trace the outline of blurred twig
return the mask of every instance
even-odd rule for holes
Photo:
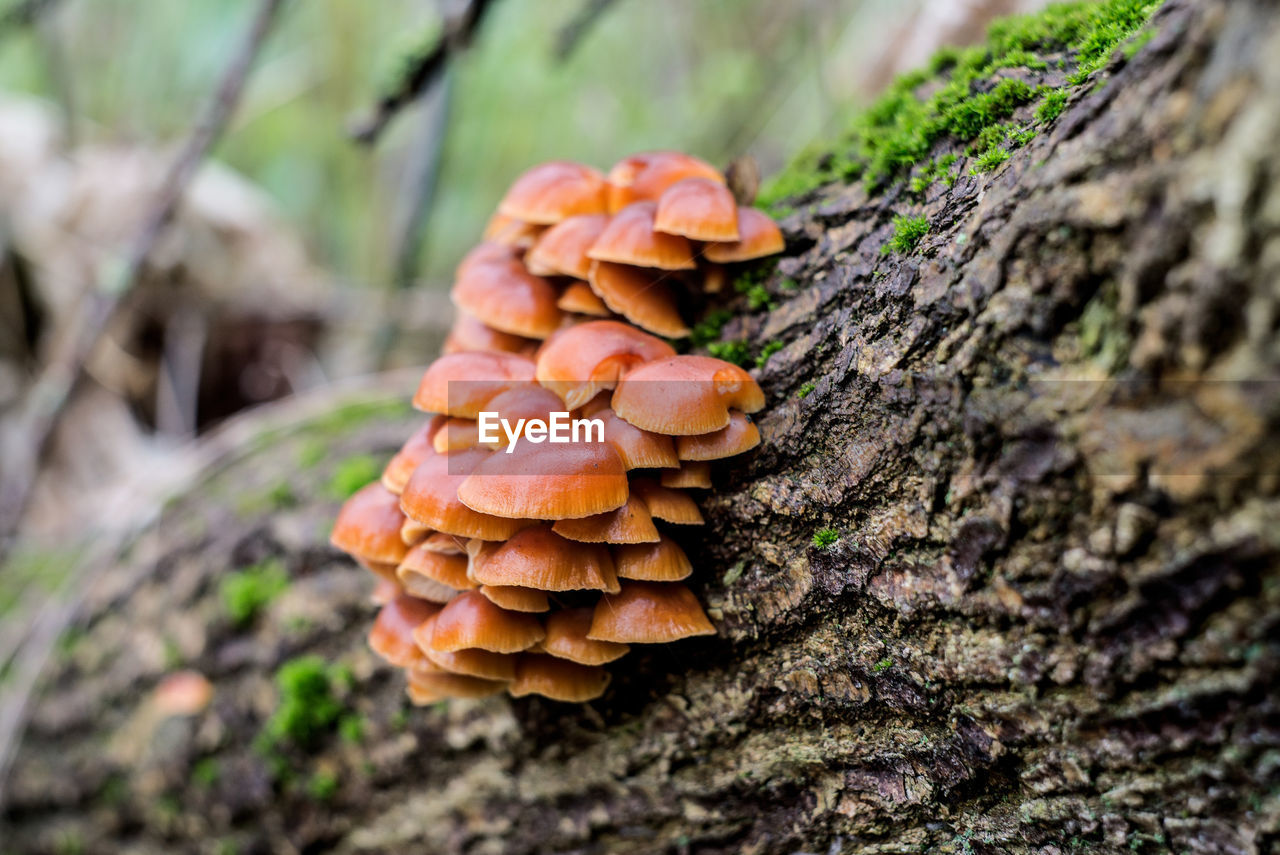
[[[576,15],[565,24],[556,38],[555,57],[560,62],[567,60],[572,54],[586,34],[608,8],[614,4],[617,0],[587,0]]]
[[[84,371],[85,364],[122,301],[139,280],[153,247],[174,215],[180,199],[239,102],[249,71],[284,0],[261,0],[253,20],[238,52],[231,59],[212,99],[198,119],[166,175],[157,198],[129,254],[122,273],[104,279],[81,295],[69,318],[54,335],[52,355],[28,393],[20,427],[21,449],[8,464],[13,470],[0,489],[0,555],[22,517],[44,453],[60,417]]]
[[[444,31],[436,44],[413,61],[408,69],[393,86],[391,91],[381,97],[368,117],[356,122],[350,130],[351,137],[360,143],[368,145],[374,143],[391,120],[405,107],[429,91],[442,74],[451,55],[465,48],[470,42],[489,8],[493,5],[494,0],[470,0],[461,14],[446,21]]]

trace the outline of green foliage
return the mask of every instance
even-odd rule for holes
[[[317,771],[307,781],[306,789],[309,796],[316,801],[328,801],[336,794],[339,788],[339,780],[333,772],[327,771]]]
[[[784,347],[784,343],[778,340],[774,340],[766,343],[757,357],[755,361],[755,367],[759,368],[763,366],[771,356],[779,351]]]
[[[755,284],[750,287],[746,293],[749,309],[756,310],[763,308],[771,308],[773,305],[773,298],[762,284]]]
[[[730,586],[740,579],[743,574],[746,565],[745,561],[740,560],[730,567],[725,573],[722,579],[722,584],[726,587]]]
[[[337,692],[350,683],[350,671],[339,666],[330,666],[320,656],[308,655],[290,660],[282,665],[276,673],[276,683],[279,694],[278,706],[261,731],[256,744],[262,753],[272,753],[287,745],[306,751],[313,748],[324,734],[330,731],[346,710],[337,697]]]
[[[1011,156],[1007,149],[997,146],[987,150],[975,161],[970,170],[971,174],[978,175],[990,172],[1003,163],[1009,160]]]
[[[713,357],[727,361],[746,368],[751,364],[750,348],[746,340],[735,340],[733,341],[721,341],[711,342],[707,347],[708,353]]]
[[[894,663],[892,659],[888,658],[884,658],[873,665],[872,670],[873,673],[880,673],[892,667]]]
[[[343,741],[354,744],[360,743],[364,737],[364,721],[359,715],[353,713],[342,716],[338,723],[339,733]]]
[[[370,455],[360,454],[343,460],[336,466],[329,483],[329,492],[335,499],[347,499],[360,489],[380,477],[382,467],[378,460]]]
[[[900,215],[893,219],[894,233],[890,240],[881,250],[883,254],[893,253],[902,254],[909,254],[914,252],[920,241],[929,231],[928,219],[923,215],[915,217]]]
[[[196,762],[192,769],[191,778],[194,783],[201,787],[208,788],[214,786],[221,777],[221,769],[218,760],[213,757],[205,757]]]
[[[797,393],[797,398],[802,400],[808,397],[816,388],[814,382],[805,382],[800,388]]]
[[[278,559],[272,558],[251,566],[228,574],[220,584],[219,591],[225,612],[235,626],[244,626],[251,622],[261,610],[287,588],[289,579],[283,564]]]
[[[815,532],[812,537],[812,544],[815,548],[822,549],[827,549],[836,543],[839,539],[840,535],[836,529],[824,528]]]
[[[719,338],[726,323],[733,318],[733,313],[726,309],[717,309],[710,312],[700,321],[692,327],[689,338],[692,347],[703,347]]]
[[[992,126],[1006,122],[1016,110],[1043,93],[1023,80],[995,73],[1005,69],[1044,70],[1047,56],[1059,54],[1073,58],[1078,65],[1070,80],[1077,84],[1104,65],[1120,44],[1137,32],[1159,5],[1161,0],[1104,0],[1055,4],[1040,12],[1000,19],[991,26],[986,45],[965,49],[945,48],[934,57],[927,71],[917,71],[901,77],[867,110],[855,118],[843,138],[824,153],[819,146],[806,151],[761,190],[758,202],[765,207],[775,206],[782,200],[807,193],[825,184],[862,177],[871,192],[911,173],[944,139],[967,145]],[[919,194],[932,181],[923,172],[911,180],[911,189]],[[931,78],[939,78],[928,99],[915,94],[921,84]],[[993,147],[989,141],[974,150],[987,153]]]
[[[1037,120],[1043,123],[1049,123],[1057,119],[1065,109],[1070,94],[1067,89],[1057,89],[1048,93],[1036,108],[1035,116]]]

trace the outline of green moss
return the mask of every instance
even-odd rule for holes
[[[320,656],[308,655],[287,661],[277,671],[275,680],[279,694],[278,706],[259,734],[256,745],[260,752],[270,755],[287,747],[309,750],[315,747],[323,735],[331,731],[346,709],[336,695],[350,684],[350,671],[339,666],[330,666]]]
[[[221,775],[221,769],[218,760],[212,757],[206,757],[198,761],[192,768],[191,777],[193,783],[205,788],[210,788],[217,783]]]
[[[328,486],[329,493],[336,499],[346,499],[366,485],[377,479],[381,475],[382,466],[378,460],[371,455],[361,454],[343,460],[335,468]]]
[[[360,743],[364,737],[364,720],[358,715],[353,713],[343,716],[338,723],[338,730],[343,741],[354,744]]]
[[[872,670],[873,673],[880,673],[892,667],[894,664],[893,660],[889,658],[884,658],[873,665]]]
[[[1140,32],[1129,40],[1122,48],[1122,53],[1126,60],[1130,60],[1144,47],[1154,38],[1158,31],[1152,28],[1148,28]]]
[[[814,382],[805,382],[800,388],[797,393],[797,398],[802,400],[808,397],[816,388]]]
[[[754,364],[758,368],[763,367],[770,357],[779,351],[784,347],[784,343],[780,341],[775,340],[766,343],[757,357]]]
[[[303,469],[310,469],[325,459],[328,453],[328,448],[325,442],[318,438],[311,438],[300,446],[297,458],[298,466]]]
[[[719,338],[726,323],[733,318],[733,313],[726,309],[717,309],[710,312],[700,321],[692,327],[689,340],[692,347],[703,347]]]
[[[746,564],[742,559],[730,567],[725,573],[722,579],[722,584],[726,587],[730,586],[740,579],[744,572]]]
[[[1007,149],[1001,146],[996,146],[989,149],[976,159],[970,170],[970,174],[977,175],[988,173],[1010,159],[1011,155]]]
[[[1037,120],[1043,123],[1049,123],[1057,119],[1064,110],[1069,99],[1069,92],[1063,88],[1048,93],[1036,108],[1035,116]]]
[[[893,219],[894,233],[890,240],[881,250],[883,254],[893,253],[902,254],[909,254],[914,252],[920,241],[929,232],[929,226],[927,218],[923,216],[912,217],[900,214]]]
[[[743,367],[749,366],[751,362],[750,348],[746,340],[737,340],[733,341],[721,341],[711,342],[707,347],[708,353],[713,357],[727,361]]]
[[[773,210],[784,200],[799,196],[832,182],[846,182],[861,176],[872,192],[898,179],[909,178],[917,165],[926,163],[935,149],[946,142],[968,144],[990,126],[1006,122],[1019,108],[1036,100],[1044,91],[1012,75],[1019,69],[1037,73],[1047,68],[1049,59],[1060,59],[1075,85],[1109,62],[1116,49],[1140,29],[1159,5],[1161,0],[1104,0],[1055,4],[1040,12],[1001,19],[990,27],[987,44],[965,49],[945,48],[934,57],[927,69],[902,76],[869,108],[854,118],[847,132],[834,144],[811,147],[763,187],[757,203]],[[916,94],[924,81],[936,81],[928,98]],[[919,193],[928,185],[924,177],[914,177],[912,189]]]
[[[308,779],[306,789],[309,796],[317,801],[328,801],[336,794],[339,788],[339,780],[333,772],[327,771],[318,771]]]
[[[250,623],[262,609],[287,588],[289,579],[283,564],[277,559],[271,558],[257,564],[229,574],[220,582],[219,591],[225,612],[233,624],[241,628]]]
[[[812,544],[815,548],[822,549],[826,549],[833,545],[838,541],[840,536],[837,530],[829,528],[824,528],[815,532],[812,537]]]
[[[749,309],[754,311],[763,308],[771,308],[773,305],[773,298],[762,284],[755,284],[749,288],[746,293]]]

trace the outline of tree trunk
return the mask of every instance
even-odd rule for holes
[[[770,404],[759,420],[765,444],[747,463],[722,466],[704,508],[710,525],[683,538],[696,562],[695,588],[719,625],[719,636],[633,653],[616,664],[609,694],[590,706],[503,699],[409,708],[401,680],[366,650],[368,575],[323,544],[345,483],[381,462],[420,420],[400,404],[349,408],[260,434],[184,494],[86,590],[80,621],[49,666],[9,778],[0,851],[320,851],[715,853],[1274,852],[1280,843],[1280,445],[1277,441],[1280,298],[1280,9],[1265,0],[1170,0],[1155,16],[1151,41],[1075,90],[1062,117],[994,173],[931,188],[921,207],[900,186],[871,197],[859,186],[824,189],[787,221],[789,250],[768,285],[778,304],[733,320],[728,334],[785,344],[758,372]],[[281,739],[276,673],[283,662],[311,652],[340,664],[311,708],[325,724],[314,738]],[[228,574],[274,558],[288,571],[290,586],[239,625],[228,617]],[[193,668],[214,683],[212,704],[192,716],[166,716],[154,688],[165,673]],[[932,228],[913,254],[882,254],[895,212],[922,210]],[[825,528],[839,537],[823,549],[812,538]]]

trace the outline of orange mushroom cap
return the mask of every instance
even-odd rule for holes
[[[580,703],[600,697],[604,692],[610,680],[608,672],[601,668],[584,665],[542,654],[523,654],[517,664],[515,678],[507,688],[515,698],[535,693],[562,702]]]
[[[504,540],[530,524],[528,520],[497,517],[473,510],[459,500],[458,490],[470,475],[491,453],[481,447],[444,455],[434,454],[421,464],[411,478],[400,498],[401,506],[405,514],[437,531],[461,537],[485,540]]]
[[[548,524],[523,529],[502,544],[487,543],[481,546],[473,556],[470,571],[473,578],[484,585],[517,586],[545,591],[595,590],[616,591],[618,587],[612,560],[607,549],[599,545],[569,540],[555,533]]]
[[[651,514],[643,501],[632,494],[623,506],[613,511],[582,518],[556,521],[551,530],[567,539],[586,543],[611,543],[615,544],[655,542],[660,536],[653,523]]]
[[[425,548],[422,543],[411,549],[397,569],[396,575],[407,592],[414,596],[435,602],[447,602],[459,591],[476,587],[467,574],[468,561],[465,555],[444,553]]]
[[[345,502],[337,517],[330,538],[331,545],[374,564],[398,564],[409,550],[399,535],[405,517],[400,508],[398,497],[379,483],[374,482],[360,489]]]
[[[681,460],[706,461],[731,457],[745,452],[760,444],[760,436],[758,428],[750,417],[734,409],[730,414],[730,423],[717,431],[705,434],[678,437],[676,441],[676,450]]]
[[[414,407],[424,411],[471,419],[475,419],[493,397],[517,385],[528,383],[534,379],[535,363],[528,358],[508,353],[466,352],[446,355],[436,360],[424,373],[413,399]]]
[[[675,444],[670,436],[642,430],[618,417],[612,410],[605,408],[592,413],[591,418],[601,420],[604,424],[604,439],[616,449],[627,470],[643,468],[674,468],[680,465]]]
[[[603,213],[571,217],[548,229],[528,252],[524,260],[529,271],[541,276],[564,275],[585,281],[590,263],[587,253],[607,226],[610,218]]]
[[[590,287],[603,301],[610,310],[625,317],[634,324],[650,332],[672,338],[686,337],[690,331],[680,314],[676,298],[661,274],[622,264],[597,262],[592,265],[589,276]]]
[[[605,213],[607,209],[607,188],[603,174],[589,166],[565,161],[552,161],[532,167],[517,178],[499,204],[498,212],[502,215],[529,223],[552,225],[575,215]]]
[[[519,261],[521,256],[519,250],[511,245],[485,240],[471,249],[465,254],[456,267],[454,273],[455,279],[461,277],[475,266],[493,262],[504,262]]]
[[[731,363],[710,357],[693,355],[681,355],[649,363],[631,371],[619,382],[612,399],[612,408],[620,417],[636,426],[653,432],[679,436],[712,433],[730,424],[730,407],[753,413],[764,407],[764,396],[758,384],[746,371]]]
[[[438,605],[405,595],[401,595],[385,605],[379,611],[369,635],[369,644],[373,651],[386,661],[397,667],[409,667],[422,660],[423,656],[412,637],[413,629],[441,610]]]
[[[628,491],[625,469],[616,451],[607,443],[586,442],[554,444],[535,444],[525,441],[516,445],[510,452],[495,453],[479,463],[458,488],[458,500],[473,510],[502,517],[553,520],[579,518],[612,510],[626,503]]]
[[[586,282],[575,281],[570,283],[560,297],[557,304],[562,311],[596,317],[609,317],[613,314],[601,298],[592,291],[590,285]]]
[[[398,581],[396,574],[397,564],[391,563],[374,562],[355,556],[357,563],[368,570],[380,580],[386,580],[394,583],[398,586]]]
[[[710,488],[712,484],[709,463],[702,461],[684,461],[679,469],[662,471],[660,479],[661,486],[674,489],[697,488]]]
[[[725,179],[715,167],[693,156],[673,151],[653,151],[633,155],[617,163],[608,174],[609,189],[608,196],[610,212],[615,212],[637,201],[649,200],[656,201],[672,185],[686,178],[699,177],[723,183]]]
[[[682,491],[665,487],[647,478],[637,478],[632,480],[630,487],[632,494],[641,499],[645,504],[653,518],[676,524],[696,525],[703,524],[704,520],[694,500]]]
[[[668,582],[686,579],[692,572],[692,566],[686,554],[674,540],[663,535],[657,543],[622,545],[614,547],[613,552],[618,575],[623,578],[635,580]]]
[[[419,545],[423,550],[450,555],[466,555],[465,547],[466,538],[440,532],[435,532]]]
[[[412,547],[423,540],[432,533],[431,529],[414,520],[406,518],[401,527],[400,535],[402,540],[407,546]]]
[[[546,635],[542,647],[547,654],[584,665],[597,666],[616,660],[630,651],[626,644],[588,639],[587,635],[591,626],[594,610],[590,607],[558,610],[548,616],[545,623]]]
[[[435,433],[432,440],[432,448],[436,454],[447,454],[451,452],[469,449],[480,445],[478,424],[474,419],[456,418],[450,417]]]
[[[559,331],[547,341],[537,358],[535,373],[538,383],[559,395],[569,409],[577,409],[602,390],[613,389],[624,373],[642,364],[676,355],[668,343],[619,321],[602,320],[587,322]]]
[[[688,239],[682,236],[654,231],[656,208],[655,202],[636,202],[615,214],[587,253],[588,258],[628,265],[669,270],[696,270],[693,246]]]
[[[498,653],[476,649],[466,649],[449,652],[438,650],[432,646],[431,639],[434,631],[436,616],[432,615],[413,631],[413,638],[426,659],[433,665],[448,672],[490,680],[510,681],[515,675],[516,656]]]
[[[397,581],[379,576],[370,595],[370,599],[373,604],[380,606],[385,605],[404,593]]]
[[[459,312],[446,338],[442,349],[444,354],[480,351],[512,353],[531,357],[536,350],[538,341],[495,330],[475,318]]]
[[[478,589],[484,596],[496,605],[513,612],[538,613],[545,612],[550,609],[550,601],[545,591],[520,586],[483,585]]]
[[[619,594],[603,596],[595,608],[588,638],[621,643],[665,643],[696,635],[712,635],[716,632],[692,592],[681,583],[645,582],[627,582]]]
[[[558,291],[550,281],[529,272],[521,262],[513,260],[493,260],[470,264],[455,280],[450,296],[456,306],[489,326],[507,334],[543,340],[559,327],[565,316],[557,306]]]
[[[409,438],[389,462],[382,473],[381,482],[386,489],[394,494],[399,495],[415,469],[430,452],[432,445],[432,437],[444,422],[444,416],[435,416]]]
[[[527,249],[535,243],[545,229],[542,225],[524,222],[496,212],[488,221],[483,233],[484,242],[506,247],[513,251]]]
[[[738,209],[738,221],[739,237],[738,241],[708,243],[704,249],[704,256],[707,261],[718,263],[728,263],[746,261],[780,253],[785,249],[785,241],[779,227],[768,215],[754,208],[743,207]]]
[[[508,686],[504,681],[488,680],[455,673],[444,673],[436,669],[413,668],[408,671],[407,693],[412,703],[418,706],[433,704],[449,698],[482,698],[498,693]]]
[[[543,640],[545,632],[538,620],[530,615],[507,611],[494,604],[477,590],[460,593],[439,612],[430,640],[430,646],[437,650],[448,652],[474,648],[500,653],[512,653],[522,651]]]
[[[663,193],[657,204],[653,228],[660,232],[684,236],[693,240],[726,242],[739,240],[737,203],[731,191],[722,183],[705,178],[685,178],[674,184]]]

